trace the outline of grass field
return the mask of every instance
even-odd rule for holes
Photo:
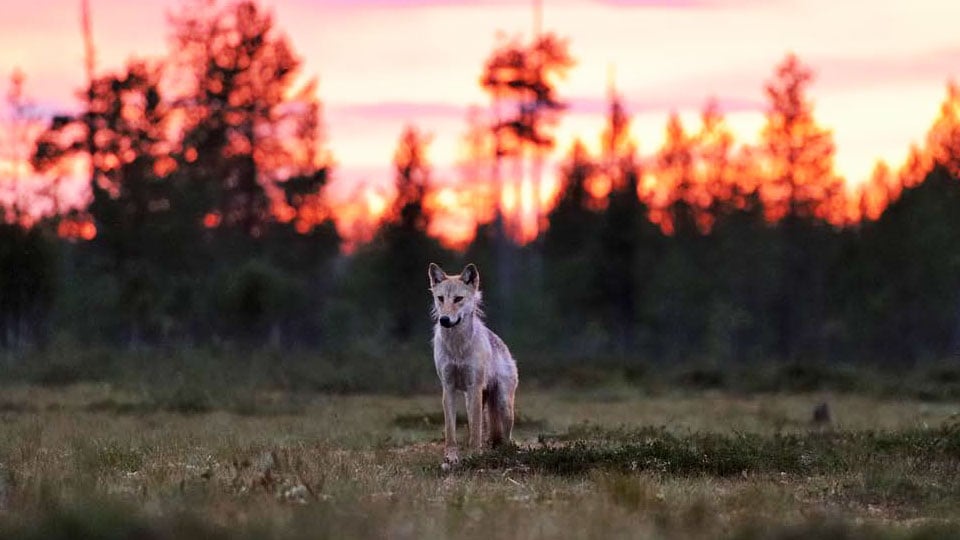
[[[457,472],[441,474],[439,397],[340,396],[244,390],[225,408],[191,407],[191,396],[162,396],[127,387],[87,383],[51,388],[27,384],[0,389],[0,536],[36,538],[565,538],[960,538],[960,404],[947,401],[932,403],[830,393],[736,395],[706,392],[646,394],[629,386],[590,390],[520,391],[516,449],[467,457]],[[812,407],[829,401],[834,421],[827,427],[810,424]]]

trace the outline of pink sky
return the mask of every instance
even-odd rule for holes
[[[678,110],[694,129],[697,112],[710,95],[726,106],[728,119],[741,141],[754,141],[762,123],[763,84],[787,51],[794,51],[818,73],[812,91],[820,123],[833,129],[838,147],[837,166],[854,183],[867,177],[878,157],[899,166],[911,142],[920,141],[936,115],[949,78],[960,73],[959,1],[949,0],[544,0],[544,28],[569,38],[578,63],[559,88],[573,106],[558,128],[560,156],[576,135],[595,146],[603,125],[602,111],[608,70],[614,65],[618,87],[634,117],[633,133],[645,155],[658,147],[668,112]],[[441,180],[453,180],[458,142],[465,129],[467,107],[488,102],[476,83],[482,64],[496,43],[497,33],[529,36],[533,21],[530,1],[348,0],[266,0],[305,62],[305,75],[319,77],[329,146],[338,164],[332,194],[345,198],[359,180],[382,186],[391,183],[389,163],[403,126],[411,122],[434,136],[430,154]],[[82,83],[82,51],[79,27],[79,0],[0,1],[0,70],[5,76],[16,66],[27,72],[27,92],[47,109],[76,107],[74,93]],[[161,55],[167,48],[165,14],[179,5],[179,0],[91,0],[99,69],[118,68],[128,56]]]

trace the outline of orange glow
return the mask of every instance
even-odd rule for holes
[[[950,0],[920,0],[907,4],[879,3],[866,10],[861,5],[815,0],[803,3],[807,26],[798,27],[794,10],[781,3],[732,2],[717,10],[712,2],[593,2],[577,0],[549,4],[546,11],[550,29],[569,39],[578,64],[560,85],[561,96],[572,103],[557,131],[557,146],[564,149],[575,136],[599,127],[599,113],[590,103],[604,95],[601,67],[616,63],[623,95],[640,105],[626,108],[642,112],[631,129],[648,157],[658,145],[664,118],[672,109],[687,114],[712,93],[738,104],[730,124],[739,141],[749,141],[761,116],[762,80],[784,49],[796,50],[804,58],[816,59],[813,69],[822,75],[813,91],[821,123],[836,130],[838,171],[851,185],[824,198],[816,213],[833,223],[849,223],[863,216],[871,219],[899,195],[900,186],[917,185],[938,152],[912,151],[901,169],[909,140],[921,140],[942,91],[942,80],[956,69],[954,24],[960,5]],[[414,118],[436,137],[433,165],[442,168],[456,165],[455,139],[463,127],[461,106],[487,102],[476,82],[478,72],[495,44],[494,33],[502,29],[507,36],[529,32],[529,14],[525,3],[429,2],[349,2],[299,2],[276,0],[267,3],[304,60],[306,76],[319,75],[330,148],[338,163],[332,187],[351,194],[323,206],[308,204],[301,217],[277,206],[276,217],[304,230],[330,215],[350,244],[369,238],[391,203],[390,189],[360,183],[363,178],[389,178],[389,157],[399,123]],[[0,27],[0,66],[21,66],[28,76],[27,92],[52,109],[76,109],[75,90],[83,83],[82,67],[76,55],[63,55],[78,42],[75,1],[51,0],[41,19],[32,5],[8,3]],[[527,181],[506,178],[499,197],[488,183],[454,184],[440,189],[429,206],[432,233],[449,245],[461,246],[472,235],[473,224],[488,222],[499,205],[516,240],[527,241],[542,222],[532,211],[538,205],[544,214],[552,207],[558,188],[549,158],[538,195]],[[180,0],[137,3],[99,0],[92,6],[100,70],[118,68],[126,57],[162,54],[167,50],[164,17]],[[654,175],[645,175],[637,191],[653,207],[666,206],[668,195]],[[886,189],[868,173],[880,155],[892,164]],[[432,55],[415,69],[395,58],[427,59],[439,43],[450,43],[457,54]],[[594,200],[603,201],[610,182],[599,175],[586,185]],[[846,30],[855,24],[899,29],[894,41],[884,32],[852,34]],[[948,121],[925,144],[952,145]],[[707,207],[715,186],[693,193],[691,203]],[[157,175],[173,174],[177,163],[162,158],[154,165]],[[745,194],[759,186],[753,173],[738,175]],[[64,206],[82,205],[89,193],[75,188]],[[114,171],[121,163],[111,154],[97,166]],[[220,215],[204,216],[204,226],[219,226]],[[183,159],[194,163],[198,150],[187,147]],[[651,218],[662,224],[665,215],[655,207]],[[75,175],[83,186],[85,173],[81,167]]]
[[[784,49],[797,50],[803,57],[818,58],[828,86],[817,92],[825,123],[838,128],[838,171],[856,183],[866,180],[877,156],[899,164],[909,142],[922,136],[945,78],[956,66],[954,25],[960,6],[951,0],[877,3],[864,10],[863,4],[808,0],[802,3],[804,25],[798,25],[793,2],[720,2],[724,9],[715,9],[715,2],[593,2],[577,0],[547,4],[545,13],[549,28],[569,38],[579,63],[562,86],[565,95],[588,98],[603,95],[599,73],[608,63],[618,66],[618,81],[632,100],[653,102],[638,121],[637,136],[646,149],[656,139],[667,110],[687,107],[711,94],[754,100],[760,95],[759,81]],[[265,3],[276,11],[278,25],[290,36],[304,60],[306,72],[322,77],[321,93],[328,116],[331,149],[344,168],[338,182],[353,184],[369,176],[357,167],[388,166],[380,156],[389,156],[398,120],[383,113],[360,120],[341,111],[350,105],[388,102],[463,104],[483,102],[475,82],[479,66],[492,47],[498,29],[509,35],[529,32],[530,13],[526,2],[304,2],[273,0]],[[43,18],[30,3],[7,2],[0,28],[0,66],[20,66],[33,82],[37,101],[74,107],[73,95],[83,77],[78,55],[62,53],[76,48],[78,41],[75,0],[50,0],[44,3]],[[181,4],[179,0],[133,3],[116,0],[98,0],[92,4],[99,67],[119,66],[127,57],[159,54],[167,49],[165,14]],[[459,131],[456,123],[445,118],[426,127],[440,139],[453,139]],[[889,32],[850,33],[852,27],[897,28],[897,40],[889,40]],[[573,108],[569,121],[584,124],[597,118]],[[432,54],[438,43],[456,44],[457,54]],[[453,151],[435,153],[437,165],[453,164]],[[885,110],[884,126],[858,117]],[[414,71],[394,58],[425,58]],[[739,138],[753,136],[755,131],[737,128]],[[557,143],[562,149],[570,142],[569,131]]]
[[[162,156],[155,161],[154,166],[154,173],[159,177],[164,177],[175,171],[177,166],[175,160],[169,156]]]
[[[904,165],[895,172],[883,163],[878,164],[868,181],[837,192],[820,194],[815,215],[835,225],[846,225],[865,219],[875,220],[903,189],[918,184],[936,160],[948,159],[953,154],[944,149],[960,132],[960,122],[954,117],[960,94],[952,87],[928,138],[937,143],[936,152],[926,151],[917,146],[912,147]],[[304,234],[329,217],[334,220],[349,250],[371,238],[393,201],[392,195],[372,185],[363,185],[348,201],[327,205],[319,196],[301,206],[299,212],[285,204],[274,204],[273,212],[280,222],[292,222],[297,231]],[[486,180],[470,183],[443,184],[428,192],[424,206],[431,218],[429,232],[449,247],[463,249],[472,241],[476,224],[489,222],[495,210],[492,184]],[[559,184],[554,174],[544,176],[539,195],[540,221],[533,214],[533,186],[529,180],[505,179],[499,205],[513,240],[522,243],[534,240],[534,231],[544,229],[543,218],[556,202]],[[731,188],[723,182],[735,182],[742,194],[763,188],[763,174],[750,159],[734,156],[732,172],[726,178],[717,171],[699,164],[692,169],[696,180],[685,200],[696,208],[707,208],[716,193],[731,194]],[[638,187],[638,197],[650,206],[649,218],[667,234],[674,234],[674,227],[666,207],[671,199],[670,182],[651,173],[642,175]],[[58,225],[58,233],[65,238],[90,239],[96,237],[96,227],[89,219],[76,221],[64,220]],[[588,179],[585,186],[594,203],[602,207],[613,185],[609,175],[597,173]],[[713,217],[705,212],[695,216],[699,228],[705,232],[711,228]],[[223,218],[217,212],[203,217],[203,225],[208,228],[219,227]],[[68,168],[77,176],[84,174],[86,159],[75,159]],[[155,165],[160,170],[176,166],[169,157],[160,157]],[[734,207],[743,208],[744,200],[732,198]]]
[[[286,204],[282,204],[277,202],[272,205],[273,213],[277,220],[283,223],[287,223],[296,218],[297,214],[296,209]]]
[[[92,240],[96,237],[97,231],[96,226],[88,216],[84,216],[79,218],[73,218],[71,217],[65,218],[58,223],[57,230],[57,234],[62,238],[73,240],[81,240],[88,241]]]
[[[97,231],[96,227],[94,223],[89,221],[84,223],[81,227],[80,235],[84,240],[89,241],[96,237]]]
[[[535,239],[538,229],[535,221],[536,217],[533,214],[533,187],[531,182],[527,181],[523,181],[520,186],[521,206],[521,210],[519,218],[519,239],[520,243],[526,243]]]
[[[591,177],[586,184],[586,191],[595,199],[603,199],[608,196],[612,188],[612,181],[608,175],[600,174]]]
[[[476,209],[471,204],[469,191],[451,186],[443,186],[428,193],[425,202],[425,209],[431,217],[428,233],[440,239],[446,246],[454,248],[465,248],[473,238],[477,221]]]
[[[511,189],[505,189],[501,194],[501,207],[503,212],[508,215],[514,214],[517,209],[518,203],[515,190]]]
[[[223,217],[218,213],[207,213],[203,219],[203,223],[204,227],[210,229],[218,227],[221,223]]]
[[[960,176],[960,86],[952,81],[947,87],[947,95],[941,106],[940,116],[927,134],[927,146],[932,154],[931,158],[946,167],[948,171],[955,176]]]
[[[382,217],[388,206],[388,201],[381,193],[371,190],[366,190],[364,193],[364,200],[366,207],[366,211],[371,221],[378,222]]]
[[[343,248],[348,253],[354,251],[358,245],[371,240],[382,220],[392,200],[375,187],[365,184],[355,188],[348,199],[329,201],[329,215],[336,225],[338,232],[344,240]]]
[[[446,187],[437,192],[434,197],[434,202],[437,207],[447,209],[454,208],[459,205],[456,193],[452,188]]]

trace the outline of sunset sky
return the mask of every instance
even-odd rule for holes
[[[569,39],[577,64],[559,90],[572,107],[558,128],[560,156],[576,135],[595,147],[602,128],[607,76],[612,66],[618,87],[634,117],[633,133],[645,155],[659,146],[668,112],[678,110],[694,129],[696,114],[708,97],[717,97],[741,142],[755,139],[762,123],[763,85],[787,51],[793,51],[818,74],[811,91],[820,123],[835,130],[838,170],[852,182],[864,180],[879,157],[898,167],[912,141],[920,141],[936,115],[948,79],[960,75],[959,1],[953,0],[544,0],[544,28]],[[390,160],[404,124],[413,123],[433,136],[430,154],[439,181],[454,181],[457,146],[466,126],[467,107],[488,103],[477,83],[482,64],[497,42],[497,34],[530,36],[533,16],[530,1],[406,0],[275,0],[262,2],[275,11],[278,26],[287,33],[305,61],[304,75],[319,77],[328,144],[337,164],[332,196],[348,198],[360,181],[383,187],[391,182]],[[27,74],[26,92],[47,111],[76,109],[74,94],[84,81],[78,0],[3,1],[0,23],[0,68],[5,76],[17,66]],[[168,47],[166,13],[178,7],[180,0],[91,0],[99,70],[118,69],[127,57],[161,55]]]

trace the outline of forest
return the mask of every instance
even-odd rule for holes
[[[559,76],[576,66],[576,44],[548,32],[531,41],[504,39],[477,70],[477,82],[491,98],[491,109],[465,123],[462,188],[472,193],[480,215],[471,240],[454,246],[436,230],[437,204],[428,133],[414,124],[401,129],[392,166],[396,194],[365,238],[347,238],[335,226],[324,188],[336,173],[336,159],[325,147],[322,106],[315,81],[303,82],[300,57],[269,11],[250,0],[183,10],[169,17],[170,53],[96,71],[88,64],[88,83],[78,90],[79,112],[40,118],[30,110],[23,72],[9,80],[7,139],[42,186],[29,199],[4,197],[0,230],[0,345],[10,358],[24,358],[52,348],[152,351],[216,348],[277,351],[322,357],[421,357],[428,366],[430,327],[426,266],[435,261],[453,274],[469,261],[480,267],[489,323],[521,358],[536,358],[544,372],[589,358],[625,373],[652,365],[706,364],[720,369],[765,362],[899,366],[942,362],[960,353],[960,90],[949,83],[939,116],[903,165],[878,163],[871,177],[853,187],[834,170],[835,146],[830,128],[818,124],[811,94],[815,72],[792,53],[774,68],[764,89],[767,102],[764,125],[757,144],[736,141],[719,104],[707,98],[696,126],[671,115],[658,149],[629,137],[630,117],[617,90],[611,88],[605,129],[599,154],[580,144],[557,149],[552,131],[566,109]],[[551,164],[556,154],[558,191],[547,201],[519,211],[517,171],[527,171],[536,192]],[[81,205],[60,200],[56,185],[77,174],[87,179],[88,196]],[[2,180],[7,187],[26,180],[13,175]]]

